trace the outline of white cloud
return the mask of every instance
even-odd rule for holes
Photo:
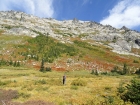
[[[102,24],[106,25],[108,25],[106,24],[111,25],[117,28],[122,28],[120,27],[125,26],[129,28],[132,28],[140,26],[140,0],[122,0],[124,1],[120,1],[111,11],[110,9],[109,14],[110,12],[109,16],[108,16],[99,22]]]
[[[43,17],[52,17],[54,16],[53,1],[54,0],[0,0],[0,9],[1,11],[14,10],[25,12],[29,14],[32,14],[36,16]]]

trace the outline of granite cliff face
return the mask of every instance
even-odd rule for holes
[[[69,39],[79,37],[82,39],[80,40],[93,40],[97,43],[95,44],[100,44],[110,47],[108,48],[112,48],[112,51],[115,52],[122,54],[129,54],[137,56],[140,56],[137,54],[132,53],[132,50],[133,48],[140,49],[140,33],[136,31],[131,30],[125,27],[125,26],[120,29],[117,29],[109,25],[105,25],[105,26],[96,22],[86,21],[81,21],[76,19],[70,20],[59,21],[51,18],[39,18],[32,15],[29,15],[22,12],[12,11],[1,11],[0,14],[0,29],[3,30],[4,30],[4,34],[19,35],[26,35],[34,37],[38,35],[37,31],[38,32],[43,33],[43,34],[48,35],[64,43],[71,43],[73,42]]]

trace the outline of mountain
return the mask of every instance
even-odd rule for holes
[[[139,67],[140,58],[140,33],[136,31],[131,30],[124,26],[120,29],[117,29],[109,25],[103,25],[96,22],[88,21],[82,21],[75,18],[73,20],[69,20],[59,21],[52,18],[39,18],[32,15],[29,15],[22,12],[12,11],[0,11],[0,37],[1,37],[0,41],[1,45],[0,47],[1,61],[4,59],[10,62],[15,62],[19,61],[26,66],[30,66],[39,67],[42,57],[47,62],[49,62],[49,66],[56,70],[66,70],[89,69],[100,69],[101,71],[110,70],[117,65],[121,67],[123,63],[128,63],[132,68],[132,66],[136,68]],[[137,63],[133,62],[136,61]]]

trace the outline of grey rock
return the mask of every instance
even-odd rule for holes
[[[44,18],[46,19],[35,17],[36,16],[26,14],[22,12],[14,11],[1,11],[0,14],[0,29],[4,30],[5,34],[22,35],[26,35],[34,37],[38,35],[38,34],[34,32],[34,30],[39,32],[45,35],[48,33],[50,34],[49,36],[54,38],[60,41],[60,42],[71,43],[71,44],[73,43],[69,40],[71,36],[72,37],[75,38],[80,36],[82,40],[92,40],[100,42],[107,42],[109,43],[108,46],[113,48],[113,50],[121,52],[131,52],[131,47],[140,49],[140,33],[136,31],[131,30],[126,27],[125,26],[120,29],[117,29],[109,25],[103,25],[99,23],[90,21],[81,21],[75,18],[72,20],[59,21],[52,18]],[[10,26],[10,28],[6,28],[6,26]],[[101,44],[105,45],[104,43]]]
[[[74,23],[78,23],[80,21],[76,18],[74,18],[72,22]]]
[[[129,29],[125,26],[124,26],[120,29],[122,30],[129,31],[131,29]]]
[[[130,52],[131,50],[131,44],[124,40],[119,40],[115,43],[118,45],[122,48],[123,52],[124,51]]]

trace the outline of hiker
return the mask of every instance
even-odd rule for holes
[[[64,85],[66,80],[66,76],[64,74],[63,79],[63,85]]]

